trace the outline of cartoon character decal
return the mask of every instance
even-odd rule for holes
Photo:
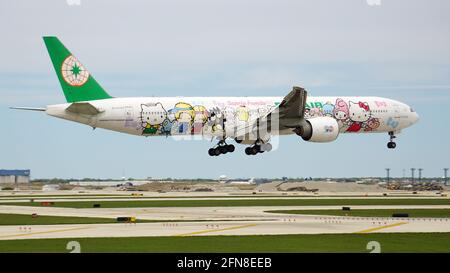
[[[249,120],[249,116],[250,117],[248,108],[245,106],[240,106],[236,108],[235,112],[236,120],[242,122],[247,122]]]
[[[365,131],[372,131],[377,129],[380,125],[379,119],[377,118],[375,118],[371,117],[367,122],[367,124],[364,130]]]
[[[339,98],[336,101],[334,110],[333,111],[333,115],[337,120],[344,121],[348,118],[349,114],[349,109],[347,103],[345,103],[345,101]]]
[[[226,133],[226,135],[233,136],[236,134],[237,127],[238,121],[239,123],[236,113],[236,109],[233,107],[228,107],[223,111],[224,117],[224,126]]]
[[[141,111],[138,123],[143,135],[153,135],[158,134],[167,135],[198,134],[209,135],[220,135],[224,134],[232,136],[238,126],[245,124],[258,117],[264,116],[274,109],[265,107],[251,108],[246,105],[207,108],[203,105],[198,104],[193,106],[185,102],[177,102],[171,110],[166,110],[160,102],[152,103],[141,104]],[[307,119],[326,116],[335,118],[337,120],[340,132],[358,132],[362,131],[367,132],[376,130],[381,126],[381,121],[372,115],[368,102],[358,101],[360,102],[345,101],[341,98],[337,98],[335,103],[328,101],[324,104],[320,102],[313,102],[307,103],[305,111],[305,117]]]
[[[304,111],[304,118],[308,119],[308,118],[312,117],[310,115],[310,108],[306,107]]]
[[[327,103],[323,105],[322,109],[324,117],[325,116],[333,117],[331,116],[333,116],[333,112],[335,107],[331,102],[327,102]]]
[[[161,125],[167,118],[167,112],[164,108],[161,103],[150,103],[146,104],[141,104],[141,113],[140,117],[141,125],[143,129],[142,134],[154,134],[158,133]]]
[[[224,114],[220,108],[219,107],[215,107],[208,111],[210,112],[209,113],[207,125],[210,127],[210,132],[213,134],[222,134],[224,129],[225,123],[225,118]]]
[[[352,123],[350,125],[346,132],[358,132],[367,124],[363,124],[366,122],[370,119],[371,115],[371,112],[369,106],[367,102],[360,102],[356,103],[351,101],[349,103],[349,118]]]
[[[174,123],[172,127],[172,132],[175,134],[184,134],[191,133],[195,112],[193,108],[190,104],[184,102],[180,102],[174,105],[176,106],[170,110],[174,117]]]
[[[323,116],[323,113],[321,108],[307,108],[309,107],[305,108],[305,118],[311,118]]]
[[[348,124],[349,110],[348,106],[346,102],[340,98],[337,98],[335,104],[333,111],[333,117],[337,120],[339,127],[341,131],[345,131],[348,127]]]
[[[207,110],[204,106],[200,105],[197,105],[193,107],[194,112],[193,125],[192,130],[192,134],[201,134],[203,131],[204,126],[208,119],[209,115]]]
[[[173,124],[173,121],[172,121],[167,118],[167,119],[163,121],[161,128],[161,133],[166,136],[169,136],[171,133],[172,128]]]
[[[355,102],[349,101],[348,103],[341,98],[337,98],[334,104],[328,101],[324,104],[310,102],[305,110],[305,118],[312,118],[326,116],[335,118],[338,123],[340,132],[349,132],[370,131],[375,130],[380,126],[380,122],[378,118],[373,117],[368,102]]]

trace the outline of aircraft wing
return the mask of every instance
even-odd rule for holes
[[[281,103],[269,113],[263,117],[258,118],[243,128],[237,128],[236,133],[238,139],[258,139],[262,137],[262,135],[267,134],[275,130],[282,130],[296,128],[300,126],[303,119],[306,106],[307,92],[304,88],[300,87],[294,86],[291,92],[285,96]]]
[[[304,115],[307,96],[307,91],[303,88],[294,86],[292,91],[285,97],[276,109],[267,115],[267,119],[273,121],[272,119],[278,115],[279,121],[279,130],[299,127],[301,119],[303,119]]]

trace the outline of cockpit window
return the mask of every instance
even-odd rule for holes
[[[411,113],[412,112],[415,112],[413,108],[410,108]]]

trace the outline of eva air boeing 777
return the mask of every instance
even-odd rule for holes
[[[67,103],[52,105],[42,108],[14,107],[16,109],[43,111],[52,116],[88,125],[94,128],[102,128],[129,134],[143,136],[200,136],[211,139],[217,139],[218,143],[208,151],[210,157],[235,151],[235,146],[225,141],[230,139],[247,146],[245,152],[248,156],[272,150],[271,137],[278,135],[296,135],[309,142],[330,142],[336,140],[339,134],[348,133],[388,133],[389,137],[388,148],[395,148],[396,144],[393,140],[401,130],[410,126],[418,121],[418,114],[406,104],[390,99],[378,97],[307,97],[306,89],[294,86],[292,91],[284,97],[140,97],[116,98],[109,95],[97,82],[75,56],[71,54],[56,37],[44,37],[44,41],[66,99]]]

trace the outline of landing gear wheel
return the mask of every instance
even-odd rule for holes
[[[214,154],[215,156],[219,156],[221,154],[220,147],[216,147],[218,148],[214,148]]]
[[[225,146],[220,146],[216,149],[220,149],[219,150],[221,154],[226,154],[228,151],[227,147],[224,145]]]
[[[269,142],[265,143],[263,141],[259,140],[257,140],[253,146],[248,147],[245,149],[245,153],[248,155],[255,155],[259,153],[261,153],[268,152],[272,150],[272,146]]]
[[[261,151],[266,152],[270,152],[272,149],[272,145],[269,143],[265,143],[261,145]]]
[[[221,154],[223,154],[230,153],[235,151],[235,146],[233,145],[228,145],[223,139],[218,142],[218,144],[214,147],[216,148],[211,148],[208,150],[208,154],[211,156],[217,156]]]
[[[251,148],[251,153],[252,155],[256,155],[257,153],[261,152],[260,146],[256,145],[252,147]]]
[[[395,149],[396,147],[396,143],[391,141],[392,142],[388,142],[387,147],[390,149]]]
[[[390,140],[387,145],[387,146],[389,149],[393,149],[396,148],[396,144],[393,140],[397,137],[393,134],[395,133],[391,131],[391,132],[388,133],[389,135]]]
[[[231,153],[235,151],[235,146],[233,145],[227,145],[225,146],[227,150],[227,151]]]

